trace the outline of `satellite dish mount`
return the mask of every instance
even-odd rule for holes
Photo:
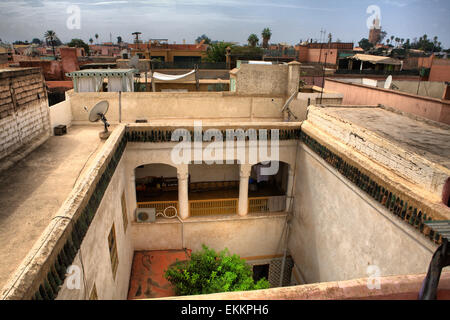
[[[99,133],[99,137],[102,139],[106,140],[110,135],[111,133],[107,130],[110,125],[107,120],[105,116],[107,112],[109,107],[109,103],[106,101],[101,101],[95,105],[91,110],[89,114],[89,121],[92,122],[98,122],[100,119],[104,124],[104,131]]]

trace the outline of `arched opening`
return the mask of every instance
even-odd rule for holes
[[[210,164],[203,163],[199,164],[189,164],[189,202],[190,216],[203,216],[223,214],[233,215],[237,213],[237,206],[239,195],[239,183],[240,177],[238,164]]]
[[[256,212],[277,212],[286,210],[286,197],[288,193],[289,183],[289,164],[279,161],[278,164],[278,170],[273,174],[264,174],[267,169],[271,167],[275,167],[273,162],[263,163],[259,163],[252,166],[249,182],[249,213]]]
[[[166,164],[157,163],[153,164],[148,164],[140,166],[135,169],[135,176],[136,198],[138,208],[155,208],[158,212],[163,210],[167,207],[173,206],[178,208],[178,189],[177,168]]]

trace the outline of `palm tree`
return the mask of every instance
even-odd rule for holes
[[[248,42],[249,46],[254,47],[258,44],[259,40],[259,39],[256,34],[251,34],[248,39]]]
[[[272,34],[270,29],[267,27],[268,28],[264,28],[261,34],[263,39],[263,48],[268,48],[268,44]]]
[[[45,38],[48,45],[50,43],[51,47],[52,45],[53,55],[55,58],[56,60],[55,45],[55,41],[57,38],[56,33],[54,31],[50,30],[48,30],[44,35]]]
[[[97,34],[95,34],[95,37],[97,41],[97,45],[98,45],[98,41],[99,35]]]

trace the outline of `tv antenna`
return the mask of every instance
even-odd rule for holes
[[[110,135],[110,131],[109,133],[108,128],[110,125],[107,120],[105,116],[108,110],[109,106],[109,105],[108,101],[103,100],[98,103],[93,107],[89,113],[89,121],[92,122],[98,122],[100,119],[104,124],[104,131],[99,133],[99,137],[104,140],[106,140]],[[88,111],[87,107],[84,107],[85,110]]]
[[[134,32],[131,34],[135,36],[135,44],[139,44],[139,35],[143,34],[140,32]]]

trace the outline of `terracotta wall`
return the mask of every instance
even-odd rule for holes
[[[450,124],[450,101],[424,97],[396,91],[377,88],[357,84],[353,84],[327,78],[325,81],[325,89],[344,94],[343,105],[369,105],[380,104],[398,109],[398,110],[410,113],[432,120],[448,124]]]
[[[448,59],[433,59],[433,62],[431,68],[429,77],[429,81],[450,81],[450,60]]]
[[[327,53],[327,55],[326,60],[327,64],[337,64],[338,53],[338,49],[329,49],[325,47],[321,49],[302,47],[300,47],[299,54],[299,61],[302,62],[314,62],[319,63],[317,62],[325,63],[325,53]]]
[[[36,58],[31,61],[20,61],[20,67],[37,67],[41,68],[44,75],[45,81],[57,81],[66,80],[68,81],[72,79],[67,77],[66,78],[65,73],[72,72],[80,69],[79,68],[77,53],[77,48],[59,48],[61,56],[61,60],[55,60],[51,61],[47,60],[36,60]]]

